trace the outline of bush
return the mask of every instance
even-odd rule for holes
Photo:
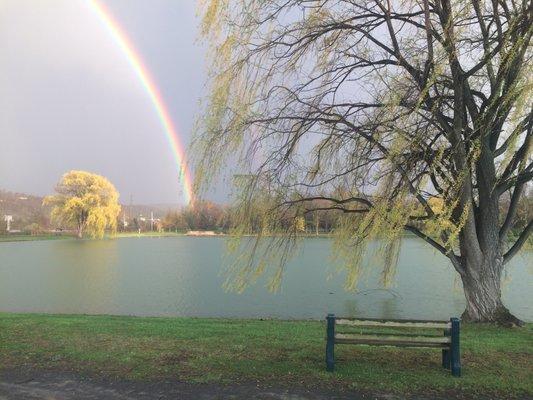
[[[45,232],[44,228],[42,228],[39,224],[34,222],[28,225],[23,229],[24,233],[29,234],[33,236],[34,235],[44,234]]]

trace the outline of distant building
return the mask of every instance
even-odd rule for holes
[[[217,234],[216,232],[212,231],[189,231],[185,234],[188,236],[216,236]]]

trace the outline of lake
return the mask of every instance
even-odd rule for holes
[[[460,315],[465,305],[460,281],[446,259],[416,238],[404,238],[395,281],[388,291],[379,286],[379,268],[374,268],[361,280],[356,292],[346,292],[343,288],[344,274],[331,266],[331,240],[326,238],[306,238],[299,252],[289,263],[279,292],[271,293],[265,288],[266,279],[261,279],[242,294],[228,293],[221,287],[224,280],[221,269],[225,253],[225,239],[220,237],[135,237],[111,240],[89,241],[66,240],[0,243],[0,312],[19,312],[131,315],[305,319],[322,319],[329,311],[339,315],[384,318],[444,319]],[[503,290],[505,304],[520,318],[533,322],[533,252],[529,251],[516,256],[508,266]],[[371,266],[372,260],[369,256],[363,263]]]

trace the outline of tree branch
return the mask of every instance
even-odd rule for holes
[[[522,232],[514,244],[507,252],[504,256],[504,264],[511,260],[520,250],[527,240],[529,236],[533,230],[533,220],[530,220],[527,226]]]
[[[463,275],[464,273],[464,269],[461,264],[460,257],[455,254],[452,250],[447,249],[442,245],[421,231],[417,228],[411,225],[405,225],[404,229],[415,234],[417,236],[432,246],[444,255],[449,258],[457,272]]]
[[[510,229],[513,221],[515,217],[523,190],[525,184],[518,184],[515,188],[511,197],[510,203],[507,212],[505,220],[500,229],[499,234],[500,241],[505,240]]]

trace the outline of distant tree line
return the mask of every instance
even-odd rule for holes
[[[209,201],[200,201],[191,206],[186,207],[179,210],[172,210],[168,212],[161,221],[161,228],[166,231],[175,231],[180,232],[192,230],[205,230],[221,232],[227,232],[230,228],[231,224],[231,220],[230,216],[231,210],[229,206],[222,205]]]
[[[117,224],[120,231],[149,231],[186,232],[192,230],[206,230],[224,233],[230,233],[232,228],[236,223],[237,214],[232,206],[208,201],[197,201],[195,205],[163,212],[156,210],[156,217],[164,215],[160,218],[156,218],[152,228],[150,220],[146,217],[135,216],[127,218],[127,226],[124,227],[123,215],[119,216]],[[50,207],[42,205],[42,198],[23,194],[0,191],[0,234],[6,234],[6,225],[3,216],[7,214],[15,216],[11,225],[13,229],[25,234],[37,235],[58,228],[50,220]],[[337,210],[332,210],[324,200],[314,200],[307,203],[308,211],[300,221],[298,229],[302,232],[312,234],[324,234],[331,233],[338,224],[341,213]],[[524,198],[513,222],[513,226],[521,226],[533,215],[533,191],[529,190],[523,194]],[[501,198],[501,208],[509,207],[510,198]],[[259,215],[255,215],[256,222],[250,231],[252,235],[259,225]],[[285,225],[293,224],[293,218],[287,215]]]
[[[154,226],[154,230],[158,230],[178,232],[184,232],[192,230],[204,230],[227,233],[231,233],[232,228],[238,224],[239,213],[230,205],[217,204],[211,201],[198,201],[192,206],[185,207],[181,209],[168,211],[163,218],[157,221]],[[324,234],[331,233],[339,224],[342,211],[332,209],[327,200],[309,200],[305,206],[308,211],[304,211],[303,216],[299,221],[297,229],[302,233],[315,234]],[[533,216],[533,190],[523,194],[524,200],[514,219],[513,226],[520,227]],[[144,231],[149,230],[150,222],[146,220],[142,222],[134,217],[130,230],[140,230]],[[254,234],[260,226],[261,215],[258,211],[252,218],[256,222],[251,224],[249,234]],[[294,217],[287,214],[281,224],[285,225],[294,224]],[[501,201],[502,210],[508,207],[509,199],[504,197]],[[432,206],[438,208],[439,204],[438,199],[434,199]],[[255,210],[249,210],[253,214]]]
[[[23,193],[16,193],[3,190],[0,190],[0,234],[5,234],[7,229],[7,225],[4,219],[4,215],[11,215],[13,219],[10,224],[12,231],[35,235],[42,233],[50,227],[50,207],[42,207],[42,197],[28,195]]]

